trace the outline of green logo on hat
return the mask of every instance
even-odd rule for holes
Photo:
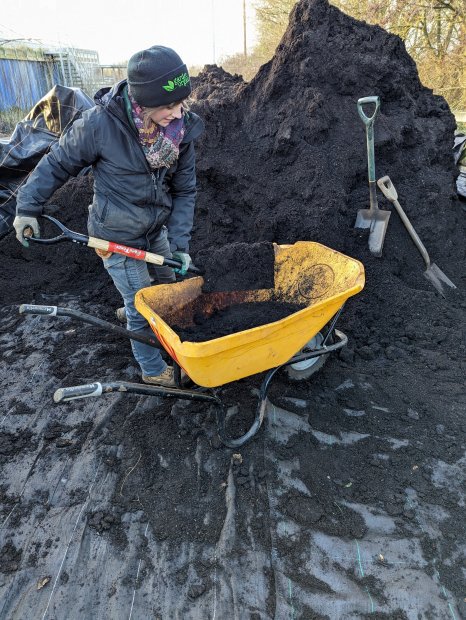
[[[166,91],[171,92],[177,88],[188,85],[190,81],[189,75],[185,72],[171,80],[168,80],[167,84],[162,86]]]

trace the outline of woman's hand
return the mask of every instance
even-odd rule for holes
[[[179,251],[173,252],[173,259],[177,260],[177,261],[181,262],[181,268],[174,268],[175,272],[183,276],[186,275],[188,269],[192,261],[190,255],[187,253]]]
[[[95,251],[99,257],[103,258],[101,259],[109,258],[112,254],[112,252],[99,249],[95,249]]]

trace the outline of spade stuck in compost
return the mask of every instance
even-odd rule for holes
[[[457,288],[453,283],[436,264],[432,263],[425,247],[415,230],[405,212],[398,201],[398,194],[392,182],[388,176],[384,176],[376,182],[385,196],[395,207],[400,217],[410,236],[423,258],[426,265],[425,276],[433,285],[442,296],[445,297],[443,283],[452,288]]]
[[[380,105],[380,99],[377,95],[358,99],[357,105],[358,112],[366,128],[368,168],[370,209],[362,209],[358,211],[355,228],[370,228],[369,237],[369,249],[372,254],[379,257],[382,255],[382,250],[389,219],[391,212],[379,210],[376,191],[375,161],[374,146],[374,124]],[[366,104],[374,104],[375,108],[372,116],[367,116],[364,111],[363,106]]]

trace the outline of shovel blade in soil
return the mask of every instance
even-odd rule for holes
[[[450,287],[456,289],[456,285],[452,282],[436,264],[431,264],[424,273],[425,276],[433,285],[444,298],[445,296],[444,288],[442,282],[446,284]]]
[[[368,243],[370,252],[375,256],[380,257],[382,254],[382,250],[390,216],[392,214],[388,211],[384,211],[377,209],[362,209],[358,211],[355,228],[370,228],[369,239]]]
[[[373,210],[369,209],[360,209],[357,214],[357,220],[356,218],[355,228],[362,229],[366,229],[371,227],[372,221]]]
[[[390,212],[386,211],[378,211],[371,225],[369,236],[369,251],[375,256],[380,257],[382,254],[382,250],[390,216]]]

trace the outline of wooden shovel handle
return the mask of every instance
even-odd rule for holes
[[[398,199],[398,195],[396,190],[389,176],[384,176],[377,181],[377,184],[384,195],[390,202],[394,203]]]
[[[140,260],[160,266],[164,264],[165,257],[157,254],[134,248],[129,247],[121,244],[92,237],[89,237],[88,246],[89,247],[106,252],[121,254],[134,259]]]
[[[121,254],[134,259],[140,260],[160,266],[163,265],[179,269],[182,267],[181,261],[176,260],[164,257],[164,256],[130,247],[121,244],[92,237],[89,237],[87,244],[90,247],[100,251],[105,252]],[[186,271],[196,275],[203,275],[203,271],[191,264]]]

